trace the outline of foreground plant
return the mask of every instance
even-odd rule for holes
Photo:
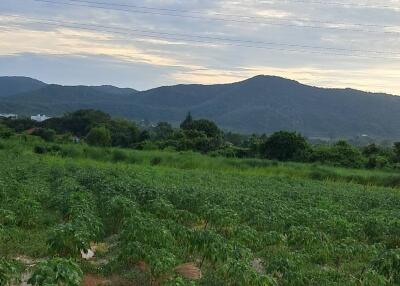
[[[18,283],[19,281],[19,273],[15,262],[4,258],[0,258],[0,286],[6,286],[11,285],[14,283]]]
[[[83,272],[77,264],[71,260],[60,258],[54,258],[49,260],[42,262],[35,266],[33,273],[31,277],[28,281],[29,284],[36,286],[80,286],[83,276]]]

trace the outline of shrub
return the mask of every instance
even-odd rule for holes
[[[16,216],[14,212],[10,210],[0,209],[0,225],[15,225],[16,223]]]
[[[136,149],[140,150],[144,150],[148,151],[157,150],[159,149],[159,146],[154,142],[148,140],[144,140],[146,141],[140,142],[140,143],[136,145]]]
[[[313,152],[311,160],[314,161],[324,163],[329,163],[338,166],[346,167],[351,168],[358,168],[364,165],[364,160],[360,151],[345,141],[339,141],[330,147],[325,145],[316,147]],[[370,166],[373,167],[377,165],[377,162],[370,161]]]
[[[393,158],[394,162],[399,163],[400,163],[400,142],[396,142],[395,144],[394,142],[393,151],[394,155]]]
[[[31,198],[27,197],[25,197],[15,200],[14,205],[15,209],[14,211],[16,215],[16,224],[24,228],[29,228],[36,227],[40,222],[43,218],[43,211],[42,207],[39,202]]]
[[[37,136],[38,136],[44,140],[48,142],[54,141],[54,140],[56,133],[55,131],[51,129],[41,128],[37,128],[33,131],[32,135]]]
[[[2,286],[15,285],[19,282],[19,275],[17,267],[15,262],[13,261],[8,260],[4,258],[0,258],[0,285]]]
[[[302,161],[306,156],[307,150],[309,150],[309,146],[305,138],[300,135],[301,134],[296,133],[283,131],[279,131],[271,135],[260,147],[260,151],[262,156],[269,159],[275,159],[281,161]]]
[[[64,146],[61,151],[61,156],[64,157],[77,158],[81,156],[82,156],[81,152],[82,151],[74,146]]]
[[[125,161],[127,160],[127,156],[126,153],[120,150],[114,150],[112,153],[112,159],[114,162],[118,162]]]
[[[74,262],[70,260],[59,258],[55,258],[42,262],[41,262],[35,266],[33,273],[28,283],[34,286],[56,285],[73,286],[79,286],[81,283],[83,277],[83,273],[79,266]]]
[[[400,249],[392,249],[384,252],[376,259],[372,263],[372,269],[376,271],[380,274],[385,276],[391,284],[389,285],[398,285],[400,282]]]
[[[0,138],[4,139],[8,139],[9,138],[13,135],[13,132],[10,128],[0,125]]]
[[[162,162],[162,158],[160,157],[155,157],[150,160],[150,164],[153,166],[158,165]]]
[[[52,145],[51,147],[50,145],[49,151],[53,153],[59,153],[63,150],[62,149],[59,145]]]
[[[46,151],[48,151],[46,147],[41,145],[38,145],[34,147],[34,153],[39,154],[44,154],[48,152]]]
[[[95,127],[91,129],[86,138],[86,140],[89,145],[96,146],[103,146],[103,147],[112,145],[111,144],[111,134],[109,130],[107,128],[103,127]]]

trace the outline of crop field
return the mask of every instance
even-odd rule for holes
[[[290,163],[277,163],[268,161],[213,158],[192,153],[172,153],[156,151],[122,151],[118,149],[91,148],[78,145],[45,146],[42,150],[34,147],[44,142],[30,141],[26,143],[11,139],[0,141],[0,285],[18,284],[28,274],[32,285],[77,285],[91,277],[117,285],[378,285],[400,285],[400,196],[398,174],[392,172],[355,170]],[[98,247],[94,257],[88,260],[81,259],[81,250],[87,250],[92,246]]]

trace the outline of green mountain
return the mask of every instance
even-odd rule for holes
[[[400,139],[400,97],[391,95],[364,92],[351,89],[327,89],[304,85],[298,82],[278,77],[266,76],[258,76],[238,83],[214,85],[181,85],[162,87],[140,92],[133,90],[105,86],[101,87],[47,85],[39,89],[0,98],[0,112],[8,112],[25,114],[42,113],[53,116],[59,115],[65,112],[83,108],[93,108],[100,109],[113,115],[137,120],[166,121],[176,124],[182,120],[189,110],[196,117],[208,118],[217,122],[223,128],[244,133],[268,133],[278,130],[292,130],[300,132],[309,137],[351,137],[365,134],[374,137]]]
[[[31,78],[25,77],[0,77],[0,97],[4,97],[14,95],[25,92],[36,90],[46,85],[46,84],[40,81]]]

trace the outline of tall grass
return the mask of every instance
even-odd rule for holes
[[[193,152],[181,152],[154,150],[150,151],[142,151],[127,149],[115,148],[93,147],[82,144],[59,144],[59,148],[52,148],[60,151],[47,153],[46,156],[58,156],[80,160],[95,160],[93,161],[115,164],[136,164],[146,166],[151,166],[161,168],[173,168],[187,170],[202,170],[233,173],[237,172],[256,175],[303,178],[324,181],[350,182],[365,185],[371,185],[389,187],[400,187],[400,174],[392,170],[377,170],[353,169],[334,167],[318,164],[312,164],[272,161],[260,159],[241,159],[221,157],[212,157]],[[0,141],[0,150],[12,150],[12,152],[22,154],[25,152],[32,153],[34,148],[38,146],[48,146],[50,151],[53,144],[48,144],[37,138],[28,136],[27,140],[21,137],[16,137],[12,139]]]

